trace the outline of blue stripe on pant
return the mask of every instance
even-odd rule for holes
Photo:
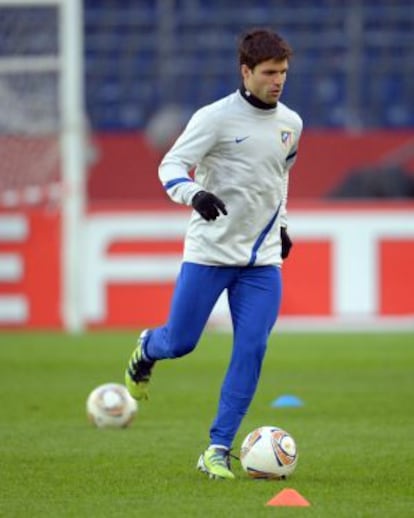
[[[234,333],[231,360],[222,386],[217,415],[210,430],[211,444],[220,444],[230,447],[256,390],[269,335],[278,315],[281,296],[281,276],[280,269],[274,266],[229,267],[209,266],[185,262],[182,266],[174,291],[169,319],[166,325],[152,330],[145,345],[145,353],[152,359],[176,358],[187,354],[195,348],[212,310],[220,294],[227,288]]]

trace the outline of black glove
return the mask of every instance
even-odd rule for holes
[[[227,215],[226,207],[225,206],[221,199],[220,199],[213,194],[205,191],[201,191],[196,193],[192,199],[192,206],[205,220],[209,221],[214,220],[220,215],[220,210],[222,214]]]
[[[281,255],[282,259],[286,259],[288,257],[290,250],[293,245],[293,244],[289,236],[285,227],[281,227],[280,231],[281,239],[281,248],[282,246]]]

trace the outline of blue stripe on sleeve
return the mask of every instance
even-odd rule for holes
[[[251,256],[249,261],[248,266],[253,266],[256,261],[257,257],[257,254],[258,250],[266,237],[270,231],[278,215],[281,205],[281,201],[275,213],[269,222],[263,230],[254,244],[252,250]]]
[[[192,180],[186,177],[180,177],[182,178],[177,178],[170,180],[164,184],[164,189],[167,190],[180,183],[187,182],[191,182]]]

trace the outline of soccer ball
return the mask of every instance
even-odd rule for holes
[[[272,479],[283,479],[292,474],[296,467],[298,458],[298,454],[295,441],[289,433],[280,428],[272,426],[263,426],[254,430],[246,436],[241,446],[240,459],[243,468],[251,478]]]
[[[132,398],[125,386],[115,383],[108,383],[96,387],[88,396],[86,404],[86,410],[89,421],[98,428],[123,428],[129,426],[134,418],[138,410],[138,405],[135,399]]]

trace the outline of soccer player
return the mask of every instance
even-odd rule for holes
[[[252,29],[240,38],[239,58],[242,81],[239,90],[198,110],[161,162],[159,176],[164,188],[173,201],[193,208],[185,239],[183,260],[175,288],[168,320],[163,326],[143,331],[126,370],[125,381],[131,395],[137,399],[148,399],[147,391],[153,366],[157,361],[182,357],[195,348],[217,299],[226,289],[233,327],[233,346],[231,359],[222,385],[217,414],[210,428],[210,444],[198,459],[197,468],[212,478],[234,479],[229,458],[233,441],[256,390],[269,335],[278,315],[282,290],[281,264],[288,255],[292,244],[287,232],[287,216],[286,207],[289,172],[295,160],[303,122],[298,114],[279,101],[286,79],[292,49],[278,34],[266,29]],[[190,173],[195,165],[194,178]]]

